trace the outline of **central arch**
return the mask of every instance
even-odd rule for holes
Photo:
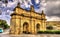
[[[24,22],[23,25],[23,33],[28,33],[28,29],[29,25],[27,22]]]
[[[40,24],[38,24],[40,23],[36,24],[36,28],[37,32],[40,31]]]

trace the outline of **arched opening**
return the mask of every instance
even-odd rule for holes
[[[36,27],[37,32],[40,31],[40,24],[37,24]]]
[[[28,29],[29,25],[27,22],[24,22],[23,27],[23,33],[28,33]]]

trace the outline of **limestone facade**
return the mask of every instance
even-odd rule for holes
[[[11,15],[10,28],[10,33],[13,34],[24,34],[24,31],[26,33],[37,34],[37,32],[41,30],[44,31],[46,30],[46,20],[45,16],[46,16],[42,10],[42,13],[38,13],[34,11],[34,7],[32,6],[31,5],[31,10],[29,10],[29,11],[21,8],[19,4],[18,2],[18,4],[15,8],[13,13]]]

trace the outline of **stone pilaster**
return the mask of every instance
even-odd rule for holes
[[[16,36],[18,34],[20,34],[20,18],[17,18],[19,16],[16,16],[16,22],[15,28],[15,32]]]
[[[35,24],[34,20],[31,20],[31,24],[30,22],[31,26],[31,33],[34,34],[35,34]]]
[[[10,34],[15,34],[15,26],[16,22],[15,18],[11,18],[10,25]]]
[[[22,23],[20,29],[21,29],[20,32],[21,30],[20,34],[23,34],[23,26]]]

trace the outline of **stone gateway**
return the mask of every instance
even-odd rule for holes
[[[15,35],[28,33],[35,34],[37,34],[38,31],[45,31],[46,29],[46,17],[44,16],[46,16],[43,11],[40,13],[38,13],[34,11],[34,7],[32,5],[31,8],[29,11],[21,8],[20,5],[20,3],[18,3],[14,10],[15,11],[11,14],[11,18],[10,25],[11,23],[10,28],[10,34],[15,34]]]

